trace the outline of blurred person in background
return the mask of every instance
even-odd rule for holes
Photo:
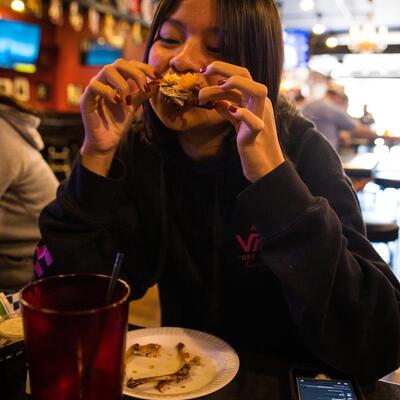
[[[341,148],[351,148],[352,142],[352,135],[351,131],[341,130],[339,133],[339,141],[338,148],[339,154]],[[338,98],[338,107],[348,115],[349,98],[348,97],[345,93],[342,93],[341,98]]]
[[[306,97],[302,94],[302,92],[300,88],[295,87],[285,91],[286,90],[281,90],[281,94],[285,96],[290,101],[301,111],[306,101]]]
[[[301,110],[303,107],[305,103],[306,99],[304,95],[300,92],[294,98],[294,102],[299,110]]]
[[[0,291],[16,291],[27,283],[33,277],[33,266],[32,257],[36,243],[39,239],[38,216],[43,207],[55,197],[58,181],[42,156],[40,152],[44,147],[43,141],[37,129],[40,123],[40,119],[32,108],[28,105],[10,97],[0,95]]]
[[[348,99],[341,89],[336,86],[330,85],[323,98],[307,102],[301,110],[304,116],[314,122],[317,128],[326,138],[337,151],[341,142],[348,144],[352,137],[372,139],[376,137],[376,133],[367,126],[362,124],[358,121],[353,119],[346,111],[347,107],[346,102]],[[344,135],[343,132],[349,132]]]

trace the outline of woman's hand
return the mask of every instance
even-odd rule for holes
[[[114,155],[122,136],[129,128],[133,121],[136,112],[142,103],[156,93],[158,86],[156,82],[149,82],[148,78],[155,80],[162,76],[151,66],[137,61],[128,61],[120,59],[112,64],[105,66],[90,82],[80,100],[80,107],[85,133],[84,143],[81,149],[82,163],[91,170],[102,175],[107,175],[110,166]],[[133,91],[133,86],[139,88]]]
[[[253,81],[249,71],[245,68],[219,61],[216,61],[207,66],[206,71],[202,70],[202,75],[210,77],[216,75],[225,77],[218,82],[218,86],[211,86],[201,89],[199,96],[200,105],[205,104],[210,101],[215,102],[215,107],[218,113],[233,124],[237,133],[237,145],[241,160],[244,176],[253,183],[273,170],[285,161],[278,139],[272,104],[267,97],[267,86]]]

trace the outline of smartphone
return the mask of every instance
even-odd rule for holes
[[[291,369],[291,384],[292,398],[295,400],[365,400],[360,387],[356,380],[343,377],[329,375],[321,371],[310,369]]]

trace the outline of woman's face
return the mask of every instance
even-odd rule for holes
[[[218,39],[218,29],[216,25],[216,12],[214,0],[182,0],[176,10],[160,27],[149,53],[149,64],[156,68],[160,73],[173,72],[180,73],[197,72],[219,58]],[[163,100],[162,95],[158,94],[150,100],[150,104],[160,120],[171,129],[183,132],[195,132],[205,130],[209,132],[219,132],[226,126],[226,122],[216,111],[195,107],[187,109],[179,109],[175,106],[168,104]],[[216,76],[208,79],[207,83],[215,86],[220,78]]]

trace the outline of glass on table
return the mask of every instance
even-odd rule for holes
[[[96,274],[75,274],[55,276],[36,281],[24,288],[21,294],[21,304],[23,319],[26,351],[28,360],[31,391],[33,399],[48,400],[120,400],[122,395],[122,386],[125,348],[130,288],[124,281],[118,279],[110,305],[105,303],[110,277]]]

